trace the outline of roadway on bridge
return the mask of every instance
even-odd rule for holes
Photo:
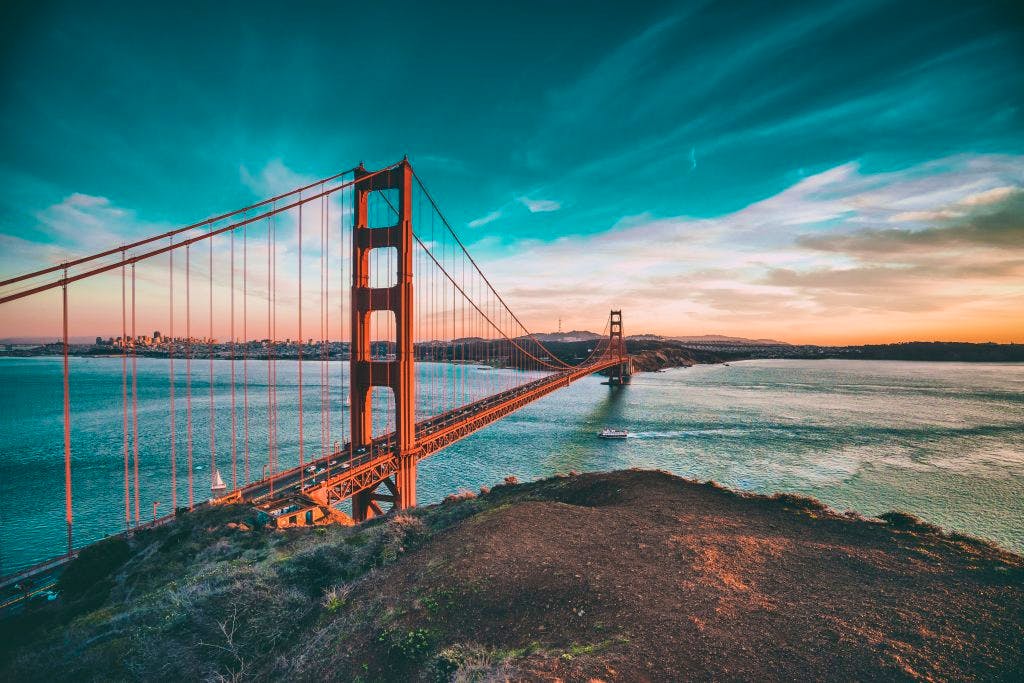
[[[395,458],[395,433],[375,438],[370,446],[353,450],[351,442],[347,442],[330,454],[272,476],[224,496],[221,501],[235,500],[249,502],[259,502],[288,493],[308,491],[356,470]],[[555,373],[459,407],[416,424],[416,442],[421,442],[442,431],[471,420],[474,416],[533,393],[543,392],[547,388],[553,388],[607,368],[618,363],[618,359],[606,359],[571,371]]]

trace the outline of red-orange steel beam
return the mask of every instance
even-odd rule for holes
[[[68,297],[66,283],[62,288],[63,354],[63,412],[65,487],[66,519],[67,531],[67,555],[71,556],[73,552],[72,525],[73,521],[72,506],[71,451],[70,416],[69,371]]]

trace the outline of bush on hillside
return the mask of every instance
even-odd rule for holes
[[[58,582],[58,588],[65,598],[72,600],[79,599],[105,579],[109,579],[130,557],[131,551],[128,542],[121,537],[109,538],[84,548],[75,560],[71,562],[62,574]]]

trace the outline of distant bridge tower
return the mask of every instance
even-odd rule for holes
[[[392,391],[396,413],[396,454],[398,466],[395,476],[381,481],[388,493],[378,493],[379,485],[359,492],[353,498],[353,519],[358,522],[382,513],[379,501],[391,502],[396,509],[406,509],[416,505],[417,463],[415,425],[413,298],[412,168],[406,159],[399,165],[383,173],[372,175],[361,165],[355,172],[353,250],[353,289],[351,359],[351,431],[353,448],[372,448],[372,387],[387,387]],[[395,360],[371,360],[371,312],[383,310],[393,313],[396,325]],[[397,190],[397,224],[387,227],[370,227],[368,221],[368,197],[372,191]],[[395,248],[397,255],[397,276],[392,287],[370,287],[370,253],[374,248]]]
[[[623,334],[621,310],[612,310],[610,314],[609,333],[609,355],[618,356],[619,364],[611,368],[609,378],[609,385],[620,385],[629,382],[632,374],[632,362],[626,351]]]

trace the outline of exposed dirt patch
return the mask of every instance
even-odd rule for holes
[[[1022,559],[973,540],[967,548],[933,528],[900,522],[899,528],[838,515],[807,498],[742,496],[714,486],[694,484],[662,473],[633,471],[581,476],[494,490],[496,506],[460,524],[380,575],[378,586],[397,587],[386,627],[400,633],[426,629],[434,652],[446,653],[460,668],[516,679],[613,680],[868,678],[905,679],[1010,679],[1020,670],[1024,597]],[[346,642],[345,665],[390,676],[431,676],[438,663],[430,658],[396,667],[393,652],[382,652],[370,639]],[[354,603],[353,609],[380,610],[379,594]],[[330,668],[314,666],[295,673],[315,678],[330,677]],[[519,495],[533,499],[508,505]]]
[[[795,496],[755,497],[649,470],[556,477],[531,484],[501,485],[478,497],[442,504],[352,529],[242,533],[222,525],[201,538],[169,529],[147,541],[113,578],[109,601],[20,652],[8,674],[12,679],[69,678],[211,679],[236,676],[260,679],[393,681],[482,680],[643,681],[695,679],[734,680],[1021,680],[1024,675],[1024,558],[962,535],[950,534],[903,514],[882,521],[837,514],[813,500]]]

